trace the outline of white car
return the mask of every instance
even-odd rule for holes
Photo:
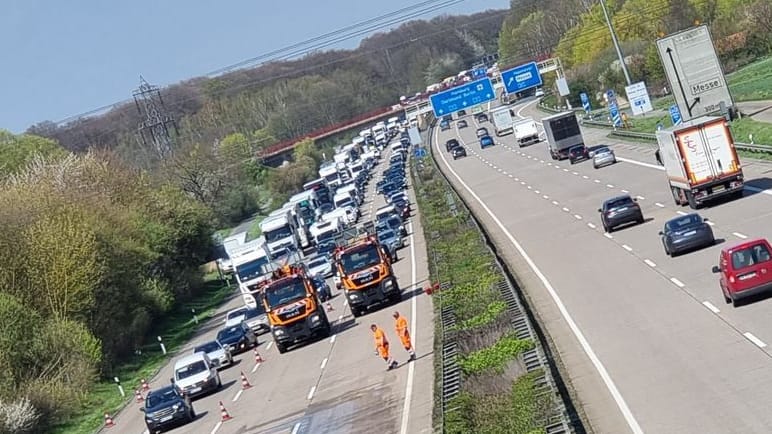
[[[307,264],[307,266],[311,275],[320,275],[325,277],[330,277],[333,272],[332,265],[328,258],[324,256],[318,256],[311,259]]]
[[[215,366],[219,369],[232,365],[233,361],[232,355],[230,351],[222,346],[218,341],[214,340],[199,345],[194,348],[193,354],[201,352],[206,354]]]
[[[245,306],[240,308],[232,310],[227,313],[224,321],[225,323],[225,328],[240,324],[243,321],[248,309],[249,308]]]

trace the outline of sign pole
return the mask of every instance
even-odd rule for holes
[[[672,54],[672,50],[669,46],[666,51],[668,55],[673,68],[674,73],[677,80],[678,85],[684,101],[687,101],[687,96],[684,89],[680,76],[676,67],[676,64]],[[692,109],[694,104],[689,105],[687,102],[687,108],[689,117],[692,118]]]

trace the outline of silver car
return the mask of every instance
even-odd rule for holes
[[[215,341],[209,341],[195,347],[193,351],[194,354],[200,352],[205,353],[216,367],[219,369],[232,365],[233,359],[231,352],[225,348],[218,341],[214,340]]]
[[[325,277],[331,277],[333,272],[331,263],[326,256],[318,256],[308,261],[307,266],[311,275],[321,275]]]
[[[604,166],[615,164],[617,161],[613,150],[605,146],[593,150],[593,167],[597,169]]]
[[[264,307],[258,299],[257,307],[248,309],[244,315],[243,320],[250,329],[257,335],[270,331],[270,327]]]

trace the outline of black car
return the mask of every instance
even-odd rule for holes
[[[229,346],[233,354],[238,354],[243,352],[258,345],[258,339],[256,334],[243,322],[240,324],[224,328],[218,332],[216,339],[224,346]]]
[[[379,222],[379,225],[385,226],[394,231],[400,233],[402,237],[407,236],[407,229],[400,218],[396,216],[391,216]]]
[[[326,239],[324,240],[320,240],[316,247],[317,253],[322,256],[331,256],[333,251],[337,248],[337,245],[333,239]]]
[[[316,275],[311,277],[311,283],[316,291],[319,295],[320,301],[325,302],[332,298],[331,290],[324,277],[320,275]]]
[[[662,231],[659,231],[666,255],[673,256],[689,250],[715,245],[715,239],[711,226],[707,223],[707,218],[702,218],[697,212],[674,218],[666,222]]]
[[[149,433],[159,433],[166,429],[186,424],[195,420],[196,416],[189,397],[182,395],[174,385],[170,385],[149,391],[145,398],[144,407],[139,408],[145,415],[145,422]]]
[[[468,127],[467,121],[465,120],[459,120],[457,124],[457,128],[460,129]]]
[[[582,145],[576,145],[569,148],[568,153],[570,164],[574,164],[580,161],[589,159],[589,152],[586,146]]]
[[[466,111],[462,109],[457,112],[457,116],[459,117],[464,116],[466,115]]]
[[[488,122],[488,118],[487,114],[483,113],[481,113],[476,115],[476,119],[478,123]]]
[[[454,148],[460,146],[460,144],[457,139],[449,139],[445,144],[447,153],[448,152],[449,152]]]
[[[624,195],[608,199],[603,202],[602,206],[598,211],[601,215],[601,220],[603,228],[606,232],[612,232],[615,227],[628,223],[636,223],[640,224],[644,222],[644,219],[641,208],[637,201],[628,195]]]
[[[462,157],[466,157],[467,155],[465,148],[461,147],[455,147],[451,152],[451,154],[454,160],[455,160]]]

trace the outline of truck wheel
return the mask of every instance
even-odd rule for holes
[[[287,351],[287,347],[284,345],[277,342],[276,345],[275,345],[279,353],[282,354],[286,352]]]
[[[390,297],[391,302],[395,304],[396,304],[402,301],[402,294],[400,290]]]
[[[676,187],[672,187],[671,191],[675,204],[675,205],[679,206],[683,205],[681,198],[680,190]]]
[[[700,207],[698,203],[691,192],[688,191],[685,193],[688,204],[690,208],[696,210]]]
[[[352,307],[351,310],[353,317],[357,318],[358,317],[362,316],[363,312],[361,309]]]

